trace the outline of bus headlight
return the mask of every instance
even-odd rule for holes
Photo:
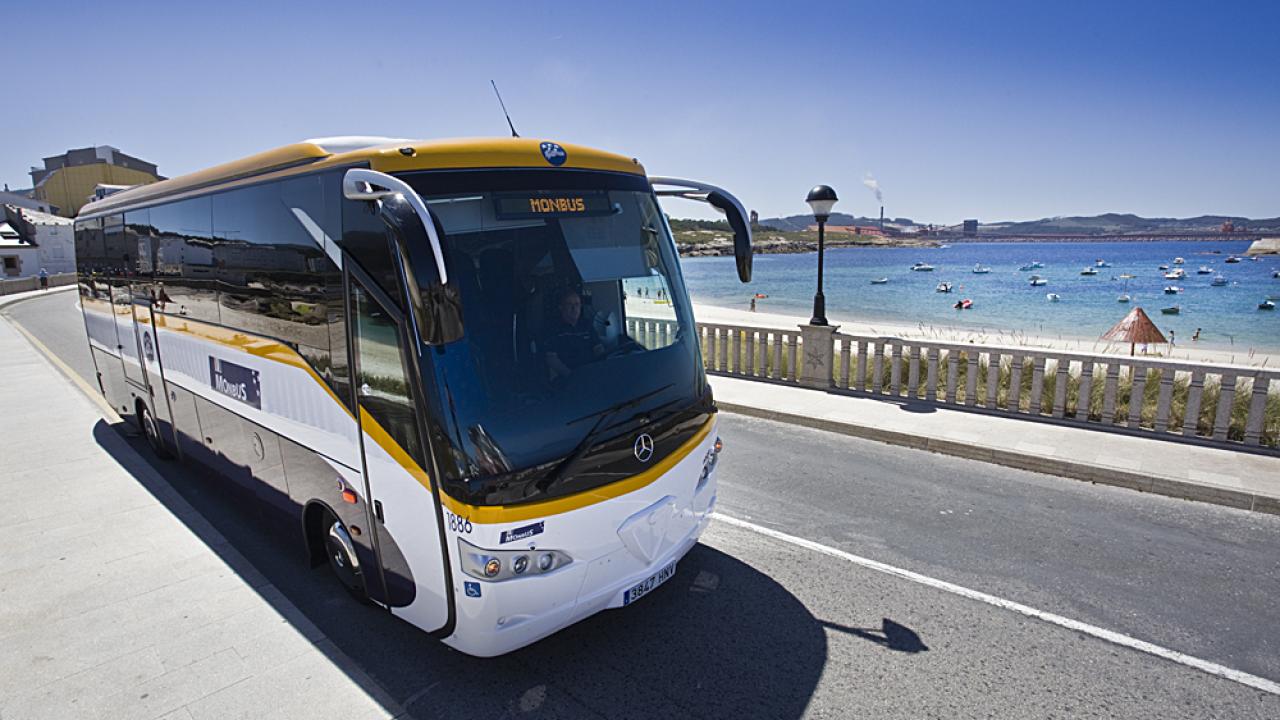
[[[530,551],[526,549],[498,550],[483,549],[459,538],[459,552],[461,559],[461,568],[466,574],[479,579],[495,582],[503,581],[519,577],[532,576],[549,573],[572,562],[571,558],[565,553],[555,550]],[[530,555],[537,555],[536,563],[530,563]]]

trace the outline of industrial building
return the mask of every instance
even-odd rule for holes
[[[158,174],[156,165],[124,153],[110,145],[69,150],[61,155],[43,158],[44,168],[31,168],[34,198],[57,208],[57,213],[65,217],[74,217],[81,207],[93,197],[99,185],[114,185],[133,186],[155,182],[164,178]]]

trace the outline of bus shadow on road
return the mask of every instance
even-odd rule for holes
[[[139,483],[366,692],[397,717],[508,716],[605,717],[748,717],[799,718],[809,703],[828,657],[824,624],[778,582],[734,557],[699,543],[680,562],[675,577],[634,605],[598,614],[526,648],[499,658],[478,659],[457,652],[382,610],[354,602],[324,566],[313,571],[304,560],[297,521],[267,507],[246,490],[194,463],[154,461],[143,439],[121,424],[101,422],[94,428],[94,437]]]

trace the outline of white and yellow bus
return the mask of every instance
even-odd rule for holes
[[[578,146],[518,138],[423,142],[348,136],[306,141],[192,174],[120,192],[85,206],[75,224],[82,313],[100,389],[121,415],[138,423],[155,452],[202,462],[264,502],[297,517],[312,565],[328,564],[350,592],[475,656],[493,656],[519,648],[599,611],[630,604],[669,578],[708,522],[716,501],[717,413],[702,367],[696,327],[659,195],[705,201],[725,212],[733,228],[739,276],[746,281],[751,271],[750,231],[742,206],[731,194],[704,183],[648,176],[637,160]]]

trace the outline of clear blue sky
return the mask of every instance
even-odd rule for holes
[[[736,3],[298,3],[128,3],[33,2],[9,5],[5,53],[11,79],[0,123],[0,181],[25,188],[29,165],[70,148],[107,143],[158,164],[162,173],[174,176],[306,137],[346,134],[440,137],[506,134],[506,127],[487,81],[496,78],[521,134],[596,146],[640,158],[651,173],[692,177],[723,184],[764,216],[805,212],[804,194],[816,182],[834,185],[843,200],[836,209],[871,216],[878,210],[862,179],[871,171],[884,187],[887,215],[950,223],[972,216],[987,221],[1116,211],[1169,217],[1216,213],[1268,218],[1280,213],[1280,2],[785,3],[747,1]],[[707,216],[696,205],[670,207],[674,216]]]

